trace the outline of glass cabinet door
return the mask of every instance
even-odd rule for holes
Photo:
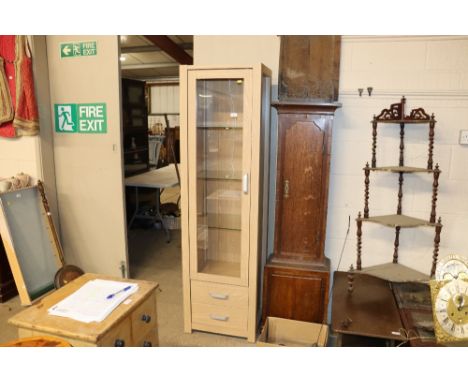
[[[217,78],[207,78],[207,74],[202,71],[189,73],[189,184],[189,221],[191,236],[196,235],[197,240],[191,240],[191,272],[193,277],[206,280],[230,282],[241,285],[247,283],[247,273],[249,245],[249,211],[250,199],[249,192],[251,99],[249,71],[242,70],[232,71],[209,71]]]

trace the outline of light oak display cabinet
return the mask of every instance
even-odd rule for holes
[[[271,71],[262,64],[245,67],[212,67],[180,66],[181,180],[183,280],[184,296],[184,327],[186,332],[198,330],[244,337],[251,342],[255,341],[258,319],[260,275],[264,264],[262,253],[266,253],[266,242],[268,177]]]

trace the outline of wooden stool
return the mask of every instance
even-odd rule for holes
[[[11,341],[0,345],[0,347],[72,347],[72,345],[62,339],[54,337],[46,336],[37,336],[31,337],[23,338]]]

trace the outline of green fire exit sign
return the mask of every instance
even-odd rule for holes
[[[74,57],[94,56],[97,55],[97,41],[89,41],[87,42],[76,42],[60,43],[60,52],[61,58]]]
[[[54,104],[55,124],[55,131],[58,133],[74,133],[97,134],[102,134],[107,133],[107,118],[106,103],[90,103],[88,104]]]

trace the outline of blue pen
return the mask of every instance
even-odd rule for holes
[[[127,291],[132,287],[130,286],[128,286],[124,288],[107,296],[107,299],[111,299],[117,295],[117,294]]]

